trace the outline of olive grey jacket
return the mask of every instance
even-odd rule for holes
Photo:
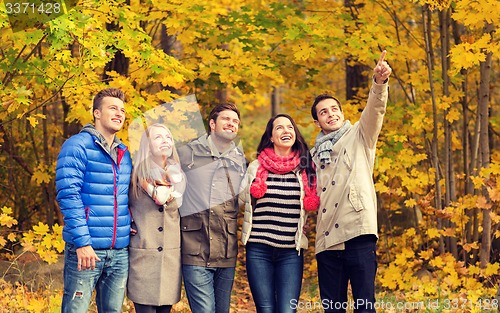
[[[205,135],[178,149],[183,171],[187,177],[187,186],[180,211],[181,215],[182,264],[187,265],[214,267],[234,267],[236,263],[236,257],[238,252],[237,237],[238,191],[246,168],[245,158],[242,150],[235,146],[223,154],[213,153],[208,142],[208,136]]]

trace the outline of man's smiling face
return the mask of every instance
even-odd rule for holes
[[[318,118],[315,122],[317,126],[321,127],[322,131],[326,134],[330,133],[339,129],[342,125],[344,121],[344,115],[337,101],[333,99],[328,98],[321,101],[316,105],[316,110]]]

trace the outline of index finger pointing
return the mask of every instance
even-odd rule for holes
[[[386,50],[383,50],[379,60],[378,63],[379,64],[381,64],[383,62],[387,52]]]

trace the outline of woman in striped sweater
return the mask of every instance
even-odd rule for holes
[[[243,244],[246,245],[246,266],[249,283],[256,308],[258,313],[278,313],[295,312],[294,305],[298,301],[302,284],[303,262],[302,250],[307,248],[307,237],[302,233],[307,217],[307,211],[317,210],[319,199],[316,194],[316,180],[312,160],[306,143],[292,118],[285,114],[279,114],[270,119],[257,149],[258,159],[249,164],[243,185],[245,190],[239,195],[245,206],[244,221],[242,235]]]

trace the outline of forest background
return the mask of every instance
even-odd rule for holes
[[[61,237],[62,217],[55,200],[54,173],[57,155],[62,142],[92,120],[91,99],[96,92],[108,86],[119,87],[127,93],[127,124],[155,107],[188,95],[195,95],[199,106],[192,106],[205,118],[214,103],[229,101],[236,103],[242,111],[241,139],[249,162],[255,158],[255,150],[268,118],[281,112],[293,115],[311,147],[318,131],[313,125],[309,110],[315,95],[328,91],[340,98],[347,118],[355,123],[365,105],[373,68],[382,50],[389,51],[386,58],[393,70],[386,116],[378,143],[374,177],[378,198],[379,224],[377,297],[392,304],[433,303],[436,307],[385,307],[380,311],[474,312],[497,311],[500,276],[500,151],[499,147],[500,121],[498,106],[499,25],[498,0],[282,0],[219,0],[97,0],[67,0],[57,17],[44,15],[39,10],[30,15],[16,15],[9,11],[8,0],[3,0],[0,10],[0,258],[9,265],[0,275],[0,312],[59,312],[61,290],[46,284],[39,288],[10,279],[12,270],[23,276],[23,255],[36,254],[39,262],[57,263],[64,246]],[[302,299],[305,306],[319,301],[314,254],[315,214],[310,217],[310,248],[307,252]],[[252,312],[251,297],[245,281],[244,252],[241,248],[233,305],[234,312]],[[177,124],[176,132],[188,135],[193,131],[185,127],[186,117],[175,104],[166,106],[169,120]],[[128,144],[128,124],[118,136]],[[182,313],[187,303],[183,300],[175,309]],[[129,303],[123,310],[133,312]],[[304,306],[303,311],[319,312]],[[40,0],[32,2],[39,8]]]

